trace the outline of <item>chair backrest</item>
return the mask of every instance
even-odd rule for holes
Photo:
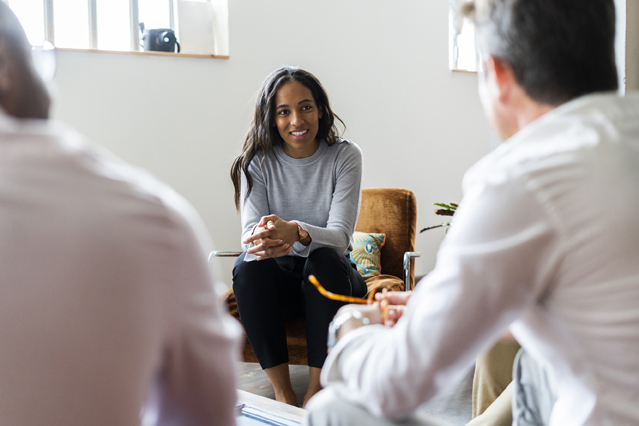
[[[371,233],[385,233],[386,241],[381,251],[381,257],[380,261],[383,274],[393,275],[403,280],[403,257],[405,252],[415,251],[416,226],[417,212],[415,195],[410,190],[395,188],[363,188],[362,193],[361,207],[355,231]],[[414,262],[410,270],[411,283],[411,289],[414,285]]]

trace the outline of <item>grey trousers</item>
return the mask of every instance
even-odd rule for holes
[[[552,409],[556,400],[556,395],[549,382],[547,374],[541,366],[526,352],[522,349],[518,353],[514,363],[513,372],[514,389],[513,402],[513,426],[545,426],[549,424]]]
[[[433,418],[425,414],[418,412],[408,417],[398,420],[391,420],[384,418],[376,417],[363,408],[348,402],[341,398],[335,393],[333,388],[328,387],[314,396],[307,406],[307,415],[304,423],[309,426],[352,426],[357,425],[376,426],[450,426],[449,424]]]
[[[484,412],[473,419],[467,426],[504,426],[508,425],[517,426],[548,426],[551,412],[556,398],[544,370],[524,350],[519,350],[516,354],[512,368],[512,381],[506,388],[487,408]]]

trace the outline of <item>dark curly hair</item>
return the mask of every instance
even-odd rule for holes
[[[243,170],[248,185],[245,200],[252,191],[253,181],[248,171],[249,164],[260,150],[265,155],[274,145],[284,143],[275,124],[275,98],[278,91],[285,84],[294,81],[301,83],[310,90],[321,116],[317,136],[318,140],[324,139],[329,146],[334,144],[340,136],[334,120],[338,120],[345,128],[344,122],[331,110],[327,94],[325,90],[317,78],[311,73],[296,67],[285,66],[272,72],[264,81],[257,95],[254,117],[244,142],[241,153],[233,162],[230,175],[234,186],[234,194],[236,209],[240,209],[241,185],[241,174]]]

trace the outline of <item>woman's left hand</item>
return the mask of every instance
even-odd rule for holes
[[[258,260],[279,257],[289,254],[292,250],[291,246],[298,240],[298,230],[297,223],[292,221],[290,222],[284,220],[275,215],[263,216],[255,228],[257,232],[246,238],[242,243],[247,244],[254,243],[255,245],[246,251],[258,256]]]

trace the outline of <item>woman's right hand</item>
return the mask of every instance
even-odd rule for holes
[[[256,255],[258,261],[263,259],[280,257],[285,256],[292,252],[293,248],[280,239],[272,239],[268,237],[264,231],[267,231],[272,224],[271,222],[268,222],[266,227],[256,226],[254,230],[253,235],[248,242],[252,242],[254,246],[248,249],[247,252]]]

